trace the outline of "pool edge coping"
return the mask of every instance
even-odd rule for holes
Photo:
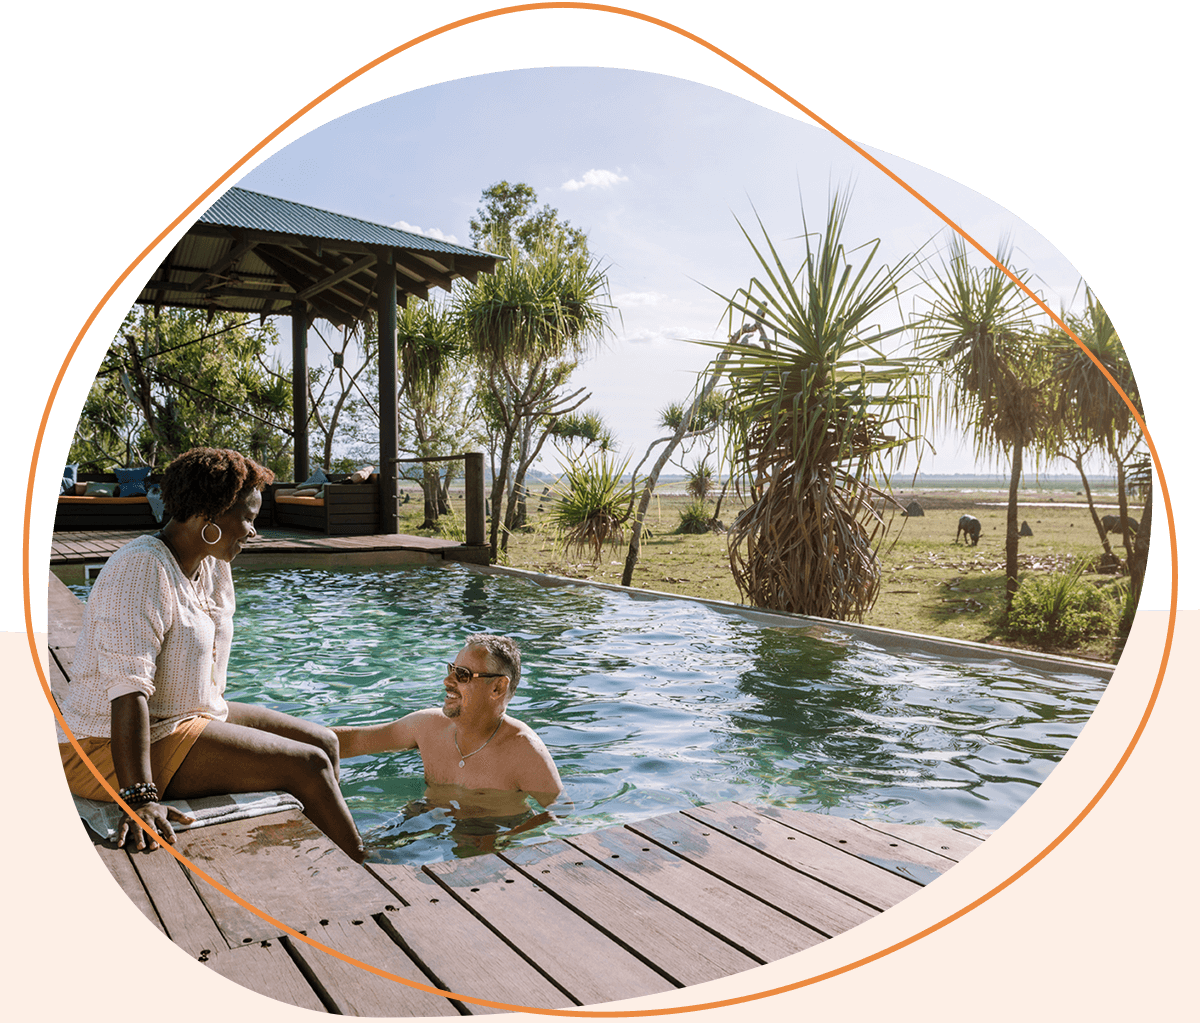
[[[505,566],[460,563],[468,570],[524,578],[546,585],[559,586],[567,585],[586,586],[624,593],[632,597],[683,600],[702,604],[764,624],[797,627],[805,626],[848,633],[862,637],[880,637],[908,648],[930,652],[970,651],[972,656],[991,659],[1002,657],[1040,670],[1055,671],[1071,669],[1110,680],[1117,667],[1111,663],[1037,652],[967,640],[958,640],[890,628],[758,608],[726,601],[562,576]]]

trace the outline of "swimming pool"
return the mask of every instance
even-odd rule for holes
[[[1053,768],[1087,721],[1106,684],[1099,676],[1067,670],[1052,674],[1015,664],[1004,656],[960,660],[920,653],[896,654],[848,632],[762,624],[745,615],[691,601],[578,585],[547,586],[522,578],[450,565],[379,570],[235,570],[238,610],[228,695],[333,725],[378,723],[441,702],[444,667],[472,631],[512,634],[523,650],[523,679],[509,710],[541,734],[558,763],[567,790],[551,821],[498,841],[503,845],[586,831],[692,805],[731,799],[759,800],[847,816],[994,828],[1008,818]],[[449,810],[420,804],[424,788],[418,755],[414,751],[345,760],[342,789],[375,859],[425,863],[478,851],[478,836],[505,832],[517,818],[461,824]]]

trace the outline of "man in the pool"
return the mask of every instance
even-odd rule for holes
[[[528,725],[506,715],[505,710],[520,680],[520,653],[513,639],[489,634],[471,634],[445,675],[443,705],[414,712],[398,720],[383,725],[335,727],[342,759],[372,753],[418,748],[430,794],[461,795],[463,789],[482,798],[497,792],[532,797],[543,807],[549,807],[563,791],[558,771],[545,745]]]

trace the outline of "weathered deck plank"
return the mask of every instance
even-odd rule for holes
[[[507,940],[582,1005],[664,991],[675,987],[666,977],[649,967],[590,923],[512,867],[493,857],[479,857],[467,860],[432,864],[425,868],[457,898],[503,933]]]
[[[167,932],[156,910],[151,896],[144,886],[125,849],[120,849],[100,843],[95,845],[96,851],[114,879],[126,895],[151,923],[166,935]]]
[[[956,829],[931,825],[901,824],[868,820],[859,822],[869,828],[900,839],[958,862],[971,852],[980,847],[984,839]]]
[[[738,973],[760,964],[756,961],[654,897],[559,840],[521,848],[502,854],[502,858],[610,935],[645,961],[650,962],[679,986],[692,985]]]
[[[189,871],[167,852],[154,851],[149,853],[130,853],[130,859],[147,891],[151,892],[154,905],[171,940],[196,958],[206,954],[215,954],[228,950],[231,946],[221,932],[189,876]]]
[[[390,893],[375,878],[348,857],[302,815],[280,814],[182,832],[177,839],[180,853],[233,892],[263,912],[299,931],[328,919],[363,918],[382,911],[394,901]],[[231,948],[279,935],[279,927],[251,913],[197,876],[195,887]]]
[[[447,998],[382,977],[292,938],[287,938],[293,956],[301,959],[327,999],[332,1011],[344,1015],[367,1016],[458,1016],[458,1010]],[[418,965],[398,947],[372,918],[330,920],[307,929],[307,936],[337,951],[369,965],[426,985],[431,984]]]
[[[918,883],[856,858],[839,849],[733,803],[713,805],[686,810],[687,815],[757,849],[773,858],[880,910],[886,909],[919,890]]]
[[[604,864],[606,868],[617,873],[672,905],[677,911],[716,933],[761,962],[768,963],[824,941],[824,935],[699,867],[670,853],[623,828],[610,828],[568,839],[571,845]]]
[[[868,919],[878,912],[874,908],[769,857],[711,827],[677,812],[628,825],[631,830],[707,870],[827,936],[838,934]]]
[[[504,939],[457,900],[449,896],[434,879],[415,868],[381,863],[370,865],[371,871],[383,879],[408,904],[384,913],[379,921],[416,961],[420,962],[439,988],[470,997],[509,1004],[545,1008],[566,1008],[576,1003],[519,954]],[[464,1009],[474,1015],[505,1011],[464,1001]],[[464,956],[463,949],[471,949],[471,956]]]
[[[202,960],[211,969],[227,979],[258,993],[295,1006],[320,1012],[328,1011],[301,971],[292,960],[280,941],[271,940],[209,956]]]

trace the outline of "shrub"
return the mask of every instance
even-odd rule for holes
[[[710,532],[712,518],[703,500],[695,500],[685,507],[681,513],[680,523],[677,532],[684,534],[701,534]]]
[[[605,452],[595,457],[578,459],[569,463],[563,476],[553,488],[556,499],[548,515],[549,523],[557,530],[565,551],[569,552],[573,547],[579,554],[588,547],[597,562],[605,542],[620,543],[624,537],[623,525],[628,515],[632,483],[623,483],[622,478],[627,462],[619,465]]]
[[[1117,623],[1120,611],[1115,601],[1092,584],[1081,579],[1083,565],[1079,565],[1070,572],[1026,580],[1014,596],[1007,623],[1007,633],[1046,649],[1071,647],[1087,637],[1109,634]]]
[[[711,494],[714,486],[714,478],[712,470],[708,464],[707,459],[703,459],[700,463],[693,468],[687,475],[685,487],[689,495],[701,502]]]

